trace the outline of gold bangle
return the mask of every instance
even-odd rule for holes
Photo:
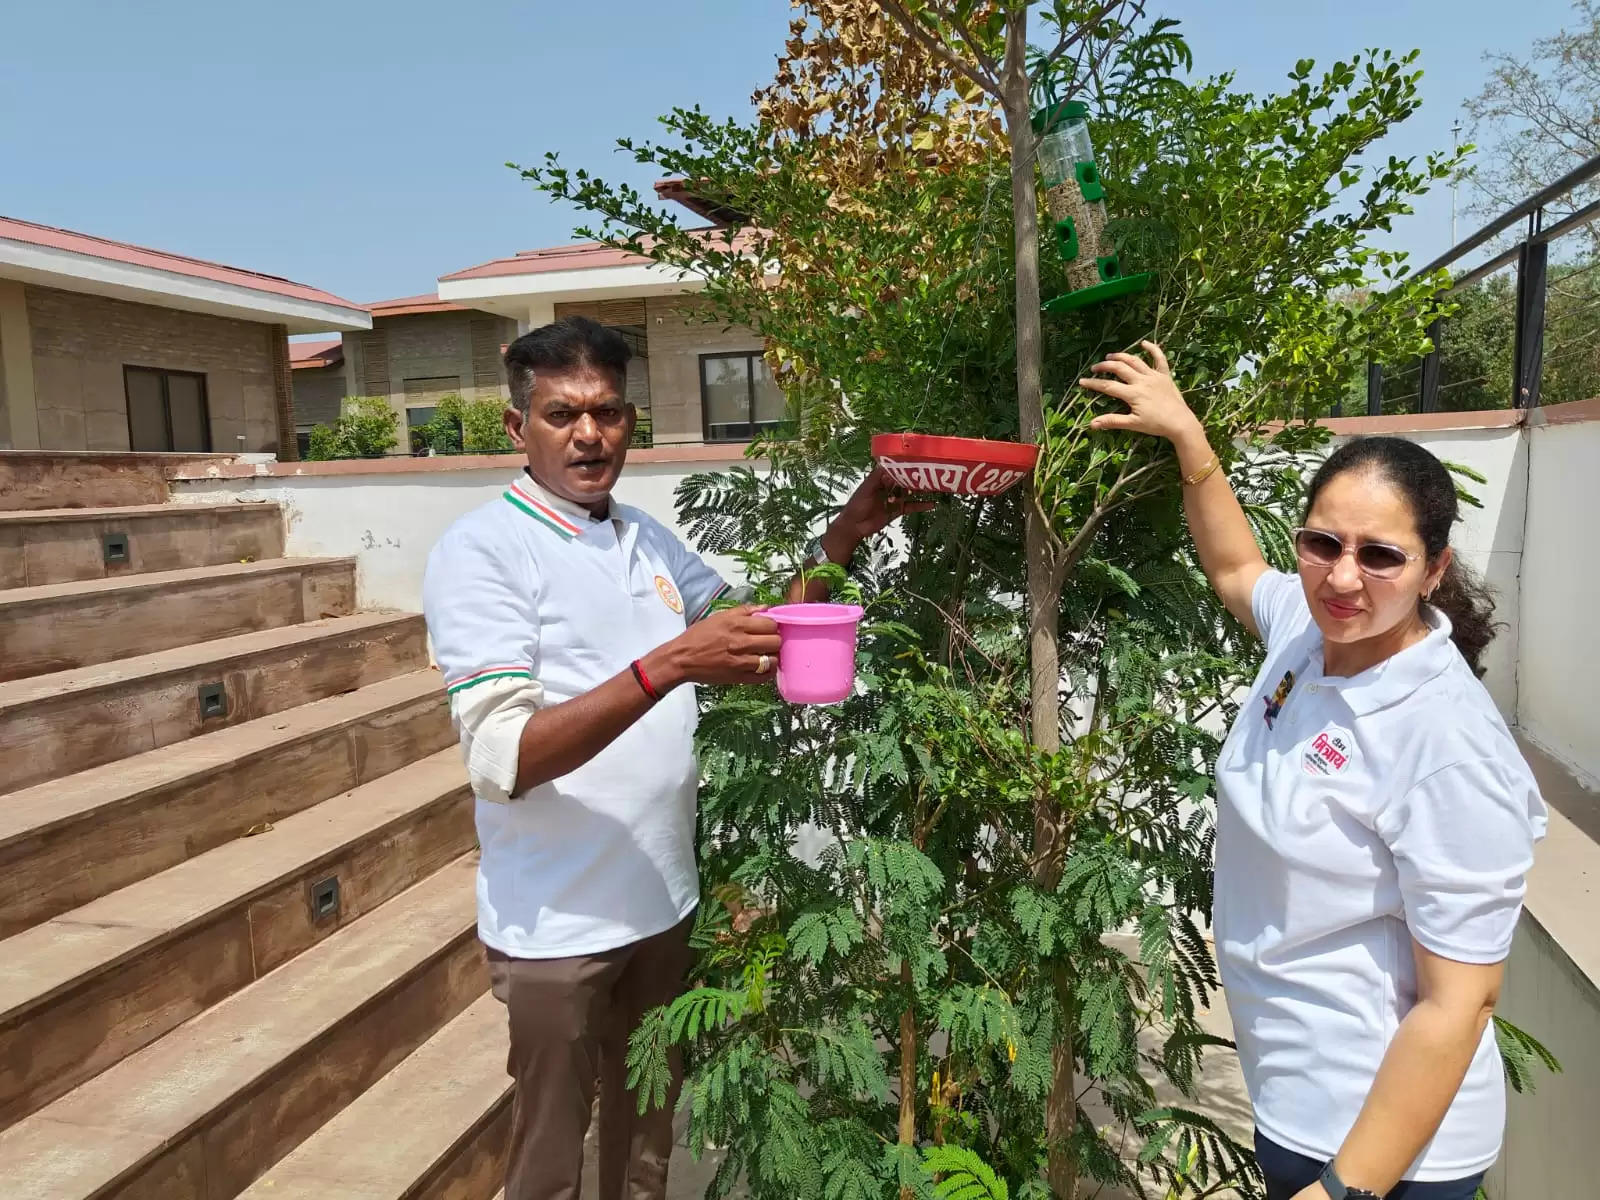
[[[1214,453],[1210,459],[1202,468],[1191,474],[1182,476],[1182,481],[1185,485],[1192,486],[1202,483],[1220,468],[1220,459]]]

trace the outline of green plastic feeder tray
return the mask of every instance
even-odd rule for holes
[[[1065,293],[1046,302],[1042,307],[1046,313],[1059,314],[1095,305],[1119,297],[1145,291],[1153,278],[1153,273],[1144,272],[1117,278],[1085,288]]]

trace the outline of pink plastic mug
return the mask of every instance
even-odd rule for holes
[[[831,704],[845,699],[851,692],[854,680],[858,624],[864,611],[860,606],[829,603],[807,603],[776,606],[760,613],[779,624],[780,640],[776,685],[780,695],[791,704]]]

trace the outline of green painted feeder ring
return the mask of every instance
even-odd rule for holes
[[[1035,111],[1031,116],[1031,123],[1035,133],[1042,135],[1065,121],[1071,120],[1086,119],[1089,114],[1089,106],[1080,100],[1055,103]]]
[[[1056,314],[1074,311],[1119,297],[1145,291],[1149,286],[1154,275],[1148,271],[1118,278],[1085,288],[1065,293],[1046,302],[1043,306],[1044,312]]]

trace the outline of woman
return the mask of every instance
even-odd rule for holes
[[[1530,772],[1476,674],[1492,633],[1490,598],[1455,559],[1447,541],[1458,507],[1451,475],[1427,450],[1399,438],[1369,438],[1350,442],[1331,455],[1310,484],[1304,527],[1296,532],[1299,578],[1270,570],[1200,424],[1181,397],[1159,346],[1145,342],[1152,364],[1130,354],[1112,354],[1082,385],[1122,401],[1129,412],[1099,416],[1092,426],[1166,437],[1177,450],[1187,518],[1207,578],[1229,611],[1266,643],[1266,661],[1219,757],[1214,929],[1221,973],[1255,1115],[1257,1152],[1271,1200],[1470,1200],[1500,1150],[1505,1084],[1490,1021],[1545,810]]]

